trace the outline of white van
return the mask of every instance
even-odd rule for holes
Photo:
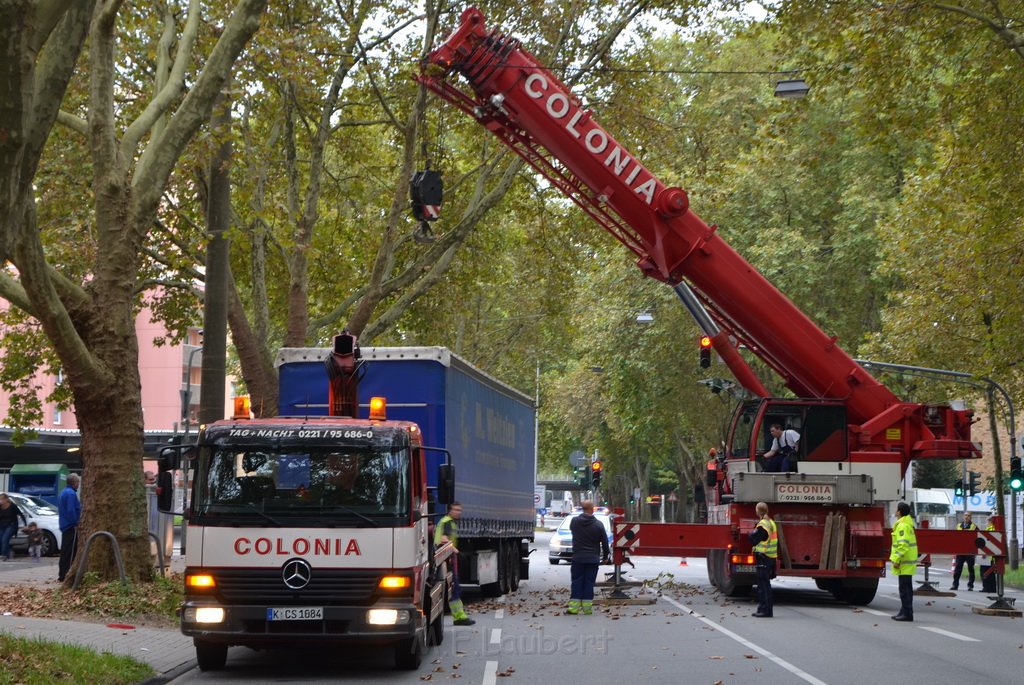
[[[907,492],[907,501],[911,508],[911,513],[917,525],[921,527],[922,521],[928,521],[928,527],[936,529],[953,529],[956,525],[957,517],[948,493],[941,490],[936,490],[911,488]]]

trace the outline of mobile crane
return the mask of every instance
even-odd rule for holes
[[[578,99],[517,40],[487,28],[481,11],[468,7],[454,33],[423,59],[417,81],[480,123],[636,255],[642,273],[672,286],[724,363],[753,398],[737,407],[726,441],[727,487],[710,487],[707,524],[617,523],[615,533],[616,576],[626,554],[680,556],[707,554],[710,581],[726,595],[747,593],[755,582],[755,568],[747,536],[756,523],[755,503],[768,501],[783,533],[779,574],[813,578],[819,587],[852,604],[867,604],[873,599],[888,556],[887,503],[902,498],[902,478],[913,459],[979,459],[981,450],[969,438],[973,412],[945,405],[904,402],[868,373],[788,299],[693,212],[684,189],[664,186],[641,162],[600,125]],[[924,553],[975,554],[978,542],[1001,559],[1007,554],[1001,531],[977,538],[944,531],[919,530],[919,547]],[[777,423],[801,432],[795,472],[767,473],[759,459],[771,443],[770,426]],[[796,398],[773,398],[739,352],[744,347],[779,375]]]

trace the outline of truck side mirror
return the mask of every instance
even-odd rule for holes
[[[160,470],[157,476],[156,491],[157,506],[159,511],[163,513],[173,513],[173,496],[174,492],[173,481],[173,472],[168,470]]]
[[[451,503],[455,498],[455,482],[454,467],[450,464],[443,464],[438,466],[438,479],[437,498],[438,502],[445,504]]]

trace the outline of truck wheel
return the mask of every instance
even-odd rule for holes
[[[443,643],[444,633],[444,607],[447,601],[446,592],[442,592],[441,605],[442,609],[439,613],[436,619],[427,626],[427,642],[429,646],[438,646]],[[424,608],[424,615],[429,618],[433,608],[429,601]],[[424,588],[424,597],[429,597],[429,588]]]
[[[718,589],[718,574],[719,562],[717,557],[719,550],[707,550],[706,557],[707,570],[709,581],[714,588]]]
[[[225,668],[228,648],[226,644],[217,643],[195,640],[194,643],[198,665],[201,671],[215,671]]]
[[[725,595],[729,597],[745,597],[749,595],[753,585],[749,578],[744,576],[738,577],[732,574],[729,567],[727,550],[717,550],[717,565],[718,589]]]
[[[878,578],[847,578],[839,581],[836,587],[832,592],[837,600],[856,606],[869,605],[876,595],[878,584]]]
[[[413,670],[418,669],[422,662],[423,655],[426,650],[426,629],[418,635],[400,642],[395,645],[395,668],[402,670]]]

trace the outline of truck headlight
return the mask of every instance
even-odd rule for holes
[[[558,550],[562,548],[562,541],[558,538],[552,538],[550,545],[551,549]]]
[[[204,624],[221,623],[225,620],[225,610],[221,607],[188,607],[184,609],[183,619],[185,623],[200,623]]]
[[[367,613],[367,623],[371,625],[395,625],[408,623],[410,619],[410,614],[408,610],[385,609],[370,609]]]

